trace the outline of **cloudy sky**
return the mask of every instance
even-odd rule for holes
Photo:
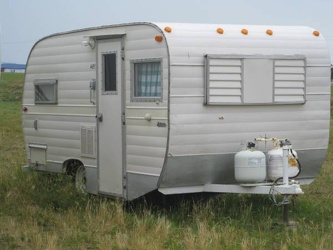
[[[326,39],[332,55],[333,49],[333,0],[210,0],[166,0],[162,1],[154,0],[46,0],[0,0],[0,20],[1,62],[25,63],[31,48],[36,41],[43,37],[54,33],[81,28],[128,22],[144,21],[161,22],[212,23],[219,24],[257,24],[310,26],[320,31]]]

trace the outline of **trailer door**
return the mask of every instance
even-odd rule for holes
[[[110,39],[106,40],[99,40],[97,46],[97,63],[98,109],[97,119],[98,127],[98,160],[99,192],[115,196],[123,196],[123,168],[124,162],[123,153],[124,155],[123,138],[124,126],[122,122],[123,107],[122,102],[123,88],[121,83],[122,79],[121,39]]]

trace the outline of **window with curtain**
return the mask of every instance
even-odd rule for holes
[[[153,101],[161,99],[162,93],[162,86],[161,61],[141,61],[139,62],[133,62],[132,66],[133,74],[134,80],[133,78],[133,83],[132,100],[143,101]]]

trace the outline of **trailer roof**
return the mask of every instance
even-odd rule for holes
[[[302,26],[284,26],[262,25],[239,25],[216,24],[157,23],[156,25],[163,33],[167,40],[171,58],[174,63],[188,63],[190,55],[193,63],[196,57],[198,63],[204,54],[215,54],[262,55],[302,55],[306,57],[309,65],[330,65],[330,54],[326,43],[321,33],[313,28]]]
[[[313,28],[302,26],[285,26],[263,25],[251,25],[213,24],[191,23],[163,23],[136,22],[129,23],[109,25],[88,28],[59,33],[51,35],[40,40],[54,36],[80,32],[85,33],[89,36],[94,37],[94,31],[108,30],[113,28],[128,27],[143,25],[154,27],[157,31],[163,35],[170,52],[170,56],[174,62],[183,63],[186,55],[201,58],[203,54],[252,54],[270,55],[274,54],[287,55],[304,55],[311,63],[320,64],[330,64],[330,54],[326,43],[321,33]]]
[[[244,35],[249,37],[254,36],[262,36],[273,37],[285,35],[294,36],[306,36],[314,38],[315,37],[322,37],[322,34],[318,31],[312,28],[303,26],[285,26],[263,25],[258,25],[236,24],[238,25],[230,24],[215,24],[193,23],[163,23],[141,22],[135,22],[129,23],[107,25],[80,29],[57,33],[50,35],[51,36],[70,33],[103,29],[110,28],[126,26],[132,26],[143,25],[154,26],[158,28],[165,34],[174,35],[174,36],[182,34],[193,35],[191,36],[215,35],[213,36],[219,35],[222,37],[232,37],[230,36],[239,37],[244,36]]]

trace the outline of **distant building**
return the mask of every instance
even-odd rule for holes
[[[24,64],[18,64],[8,63],[4,63],[2,64],[1,65],[1,72],[5,72],[20,73],[24,73],[25,71],[26,65]]]

